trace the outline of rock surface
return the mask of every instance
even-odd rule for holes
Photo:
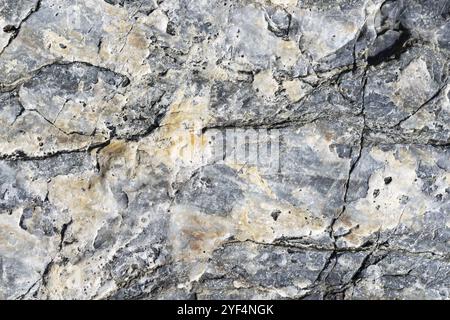
[[[0,0],[0,299],[396,299],[450,299],[450,89],[449,80],[450,37],[450,0],[439,0],[61,0]]]

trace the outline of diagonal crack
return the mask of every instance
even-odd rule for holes
[[[19,35],[22,25],[36,12],[40,9],[42,0],[38,0],[33,8],[31,8],[27,15],[21,21],[17,27],[16,26],[14,32],[12,35],[9,39],[6,45],[4,46],[0,52],[0,56],[4,53],[6,49],[10,46],[14,39]]]
[[[396,128],[400,126],[403,123],[415,115],[421,110],[432,102],[439,97],[442,91],[448,84],[448,82],[447,82],[439,88],[432,96],[423,103],[414,111],[409,115],[402,119],[396,124],[390,127],[391,128]]]

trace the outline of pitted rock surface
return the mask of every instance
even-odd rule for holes
[[[0,299],[450,299],[450,0],[0,0]]]

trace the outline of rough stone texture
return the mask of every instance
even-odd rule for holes
[[[450,0],[48,0],[0,0],[0,299],[286,299],[450,299],[450,86],[448,81],[450,50]],[[275,172],[239,159],[239,148],[263,150],[267,142],[280,153],[271,163],[280,165]],[[241,141],[230,153],[219,149],[223,139]],[[257,143],[244,139],[249,130],[260,130]]]

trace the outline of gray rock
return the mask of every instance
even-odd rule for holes
[[[0,12],[0,299],[449,299],[450,195],[450,168],[449,1],[277,0],[264,1],[112,0],[97,1],[29,0],[2,0]]]

